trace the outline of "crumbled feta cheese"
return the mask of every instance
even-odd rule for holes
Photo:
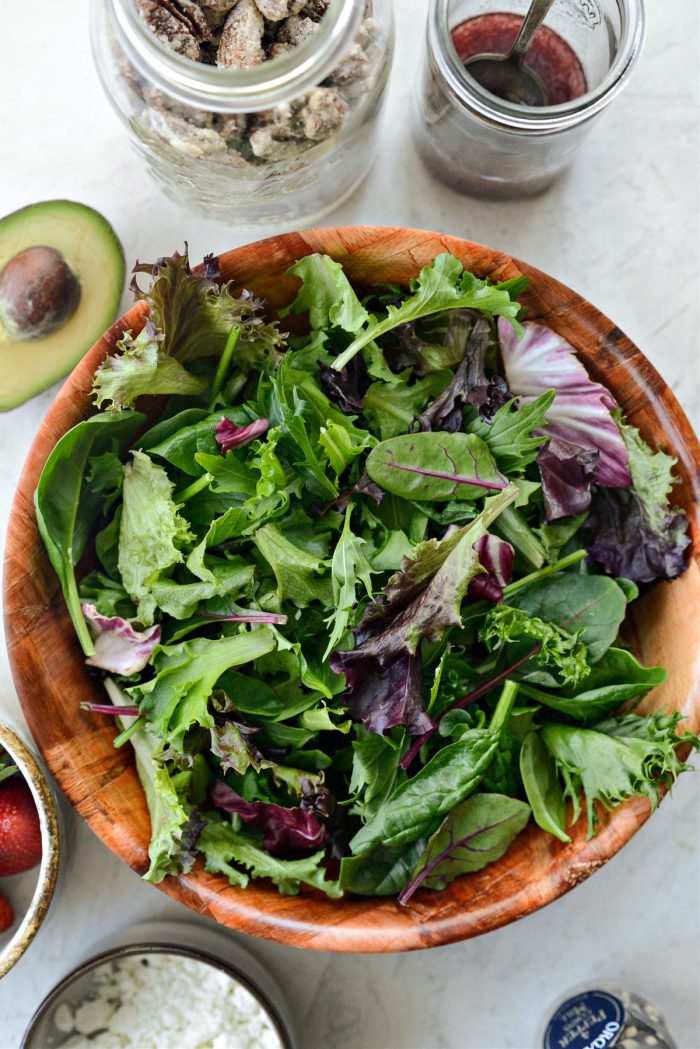
[[[283,1049],[279,1036],[269,1015],[258,1001],[246,988],[223,972],[203,962],[173,954],[157,952],[126,957],[116,962],[107,962],[96,970],[93,992],[73,1009],[64,1003],[58,1006],[53,1017],[56,1030],[71,1037],[61,1044],[67,1049],[139,1049],[171,1049],[176,1046],[180,1049]]]

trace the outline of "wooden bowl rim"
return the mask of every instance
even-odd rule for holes
[[[647,820],[651,811],[647,800],[633,799],[602,818],[598,835],[588,843],[578,828],[569,847],[556,843],[558,864],[544,884],[530,883],[509,898],[480,899],[478,907],[467,907],[443,914],[444,903],[459,897],[459,885],[478,875],[460,879],[440,894],[418,895],[410,908],[400,908],[392,898],[351,898],[330,902],[314,893],[294,898],[278,897],[274,887],[265,899],[266,906],[256,905],[257,893],[230,888],[224,879],[207,875],[198,866],[191,874],[167,878],[158,888],[194,909],[209,913],[221,923],[267,939],[324,951],[377,952],[410,950],[446,944],[479,935],[525,916],[564,894],[609,860]],[[267,238],[220,255],[223,273],[228,279],[252,252],[278,259],[302,256],[322,249],[346,262],[365,248],[403,237],[414,273],[419,266],[410,242],[430,244],[435,255],[438,248],[466,257],[481,256],[488,263],[480,269],[499,279],[522,271],[529,277],[536,308],[533,316],[556,328],[558,319],[569,311],[589,311],[598,333],[607,331],[610,345],[606,345],[634,379],[637,393],[676,439],[673,446],[684,472],[691,519],[692,561],[700,566],[700,445],[676,398],[644,355],[612,322],[580,295],[538,269],[498,251],[458,237],[400,227],[363,227],[319,228]],[[74,808],[79,803],[64,762],[47,745],[38,729],[37,700],[21,666],[20,645],[31,631],[31,617],[9,607],[7,596],[22,586],[39,534],[27,527],[8,527],[4,582],[5,619],[9,658],[20,701],[43,757]],[[87,397],[96,364],[127,330],[142,326],[145,317],[144,304],[138,303],[117,320],[74,369],[59,392],[38,431],[23,468],[10,517],[11,525],[23,511],[23,501],[33,489],[51,446],[68,427],[61,422],[65,406],[91,415]],[[104,819],[86,815],[87,823],[119,857],[143,874],[143,866],[128,855],[128,839],[108,838]],[[561,308],[551,309],[537,294],[540,285],[561,297]],[[697,713],[699,684],[684,707],[684,713]],[[662,391],[661,400],[651,391],[654,384]],[[289,899],[299,903],[290,912]],[[315,916],[325,910],[325,920]]]

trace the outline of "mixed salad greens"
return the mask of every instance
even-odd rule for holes
[[[149,319],[136,337],[128,333],[93,378],[97,413],[62,436],[49,458],[35,494],[39,526],[89,666],[104,674],[110,703],[86,706],[118,719],[117,747],[131,740],[152,819],[149,881],[192,869],[195,860],[241,887],[252,877],[270,877],[284,894],[310,885],[329,894],[396,895],[405,904],[418,887],[437,889],[500,858],[531,819],[564,843],[583,806],[591,836],[600,811],[636,795],[656,801],[685,766],[674,748],[700,740],[678,728],[679,713],[633,714],[635,703],[667,676],[661,667],[643,667],[621,639],[620,628],[642,585],[683,572],[688,520],[671,502],[674,459],[648,447],[606,388],[591,380],[572,348],[554,331],[525,319],[517,300],[527,281],[481,281],[447,253],[422,270],[410,287],[371,287],[361,299],[338,263],[320,254],[302,258],[290,269],[302,285],[288,310],[293,335],[265,318],[263,303],[220,282],[214,257],[197,273],[178,253],[135,271],[148,274]]]

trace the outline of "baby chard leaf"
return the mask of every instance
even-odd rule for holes
[[[490,491],[500,491],[507,487],[508,481],[499,471],[485,443],[477,435],[460,433],[427,432],[399,436],[382,442],[370,452],[366,465],[370,477],[385,490],[405,498],[424,501],[473,500]]]
[[[524,829],[530,818],[530,806],[507,795],[482,793],[466,799],[450,812],[440,827],[430,838],[408,884],[399,896],[399,903],[405,905],[420,886],[441,890],[461,875],[477,871],[501,858],[510,846],[515,837]]]

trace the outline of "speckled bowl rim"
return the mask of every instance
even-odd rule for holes
[[[293,1049],[293,1040],[274,1004],[250,979],[247,975],[234,965],[219,958],[205,950],[173,944],[142,942],[137,942],[102,951],[68,972],[53,988],[36,1009],[22,1038],[19,1049],[44,1049],[39,1044],[32,1041],[37,1029],[50,1010],[59,1004],[62,997],[77,980],[106,963],[135,955],[150,954],[172,954],[188,958],[212,966],[239,983],[255,998],[272,1020],[281,1044],[281,1049]]]
[[[44,771],[37,758],[18,734],[8,725],[0,722],[0,744],[8,753],[29,786],[39,814],[42,845],[42,856],[36,887],[29,906],[18,928],[9,942],[0,953],[0,979],[8,973],[26,951],[36,936],[48,912],[56,887],[60,862],[61,840],[57,803]]]

